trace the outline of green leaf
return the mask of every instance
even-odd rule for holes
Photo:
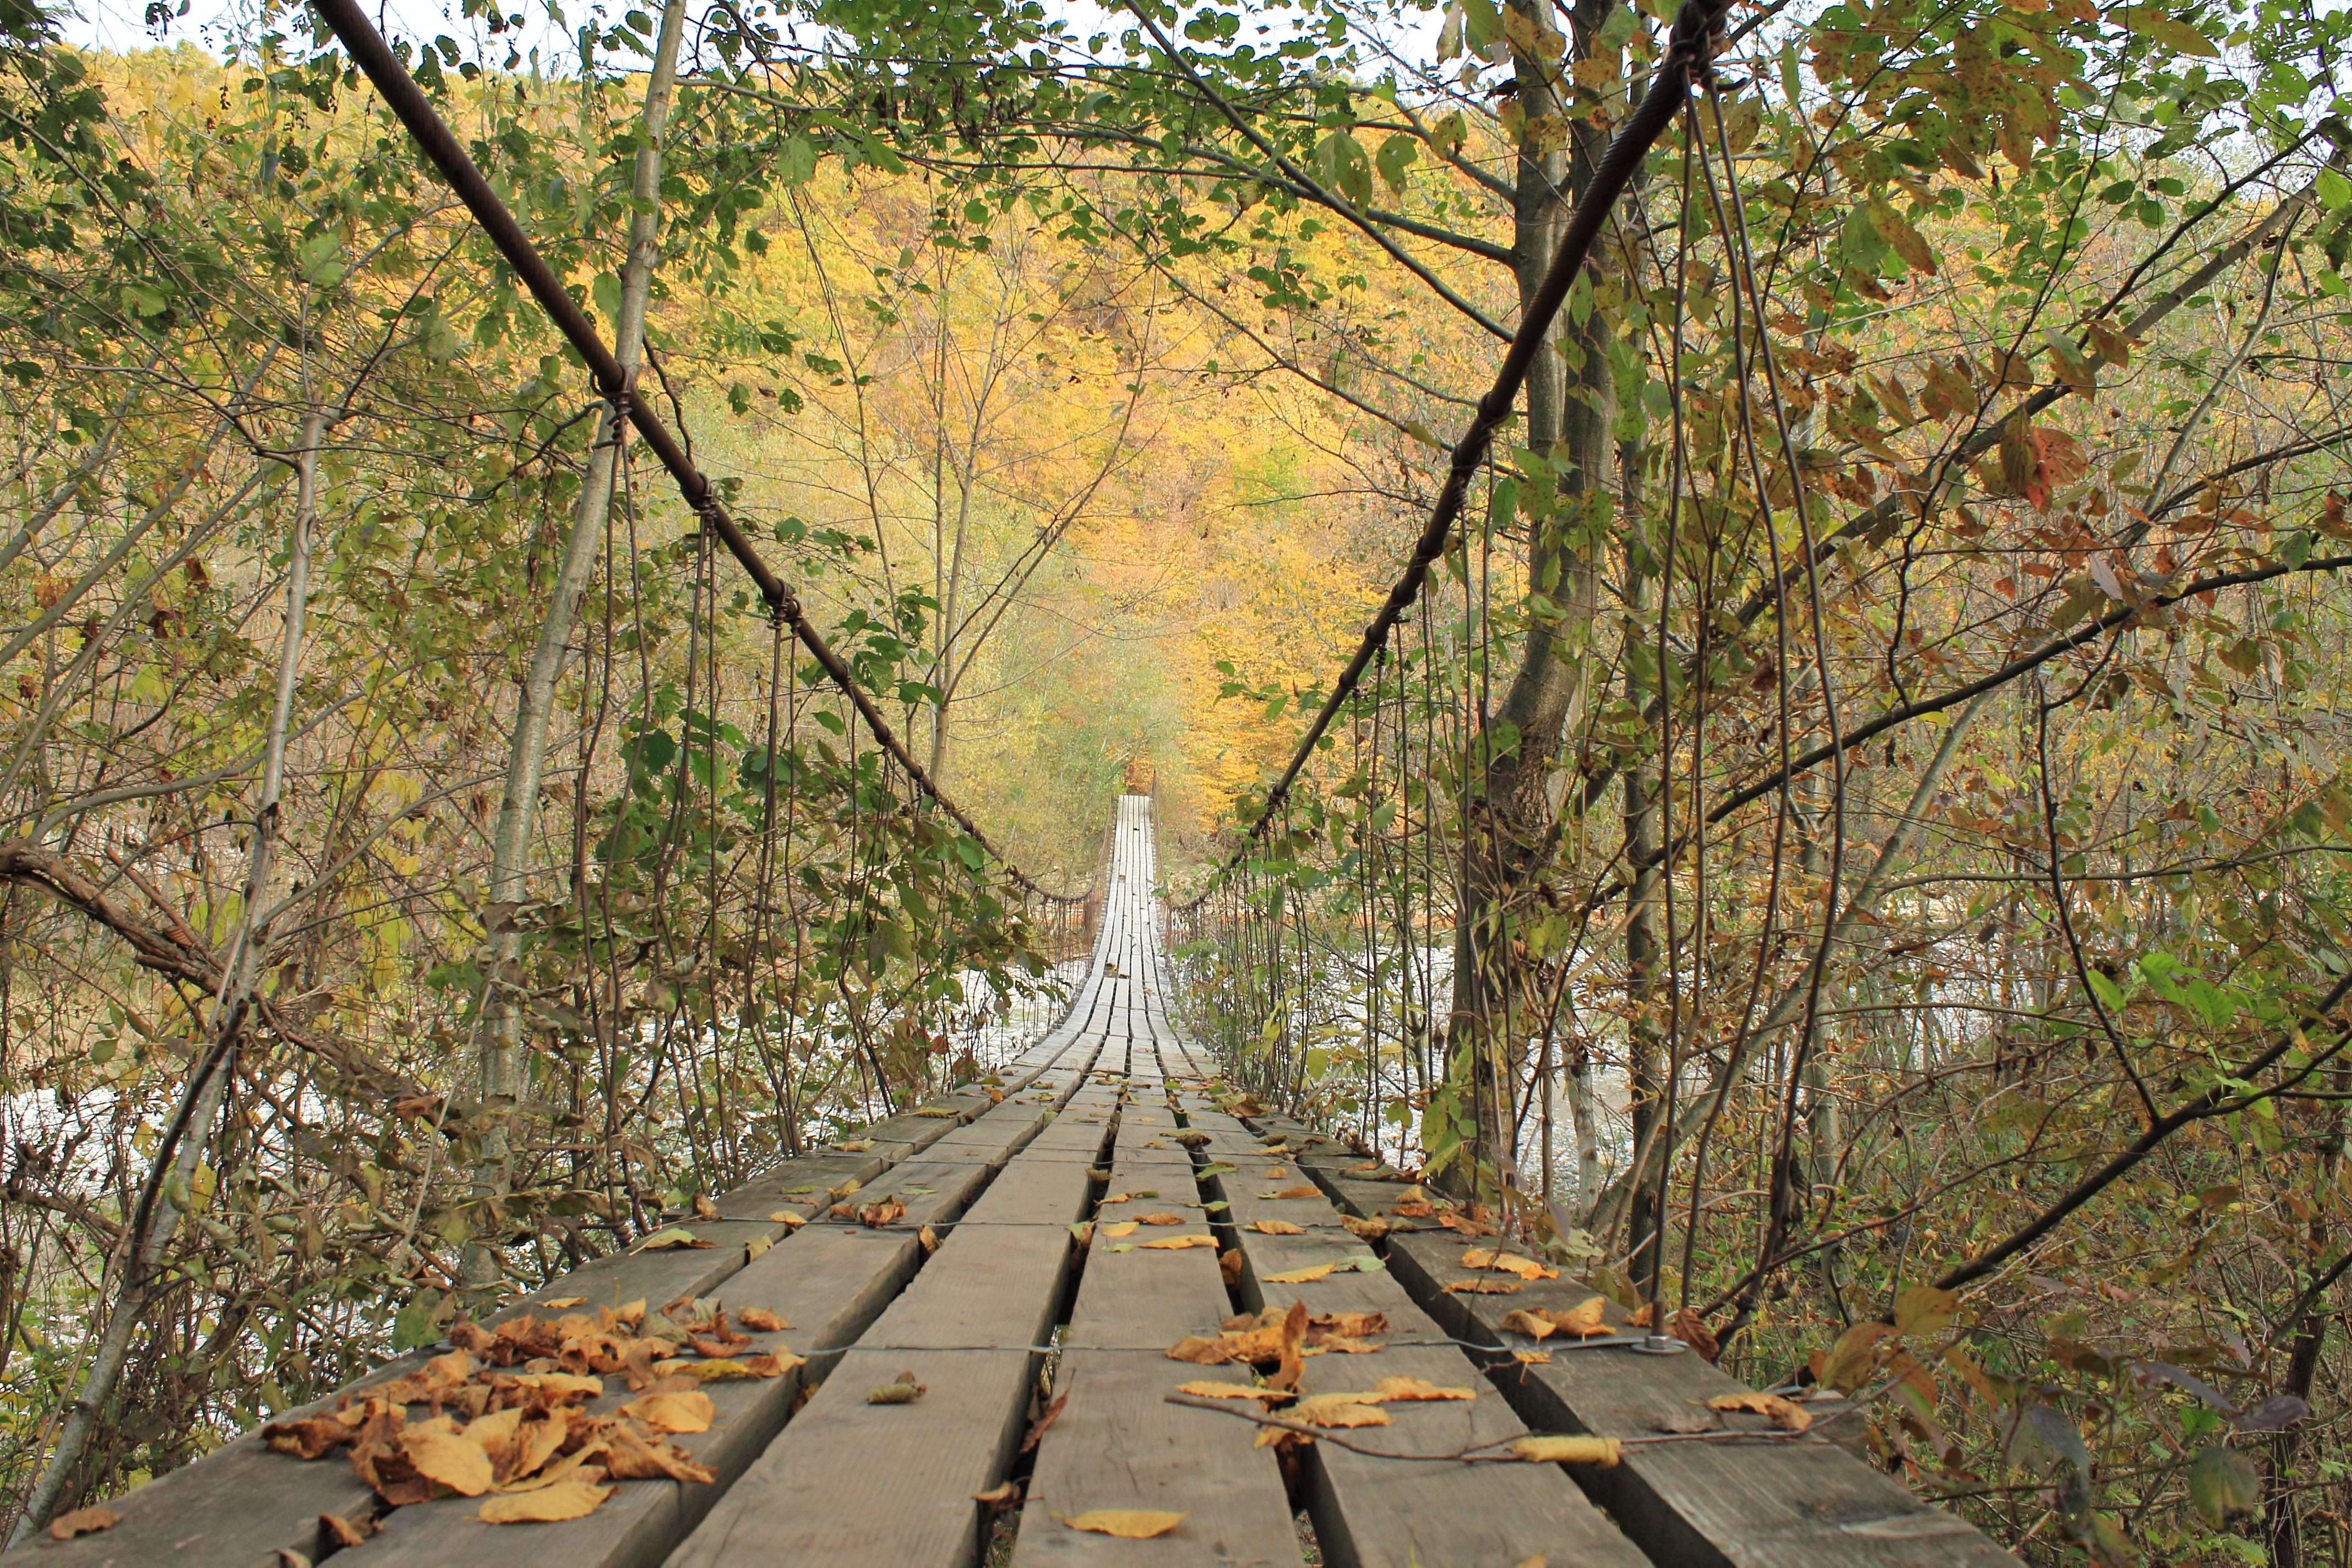
[[[2121,25],[2138,35],[2154,40],[2178,54],[2200,58],[2220,58],[2221,48],[2187,22],[2156,6],[2127,6],[2107,13],[2107,20]]]
[[[2254,1466],[2244,1454],[2218,1445],[2206,1450],[2190,1464],[2186,1476],[2190,1498],[2197,1511],[2209,1526],[2219,1529],[2232,1516],[2256,1512],[2261,1505],[2261,1479]]]
[[[1418,161],[1420,151],[1419,140],[1408,134],[1391,134],[1382,142],[1375,160],[1381,176],[1395,191],[1402,192],[1406,185],[1409,169]]]
[[[807,184],[814,178],[816,167],[816,150],[805,137],[795,136],[787,140],[782,148],[777,165],[778,177],[788,186],[795,186]]]
[[[2323,168],[2315,177],[2315,187],[2323,205],[2330,211],[2336,211],[2352,203],[2352,183],[2333,169]]]

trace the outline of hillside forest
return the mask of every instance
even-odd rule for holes
[[[637,1245],[704,1195],[992,1069],[1053,1021],[1087,951],[1115,798],[1153,796],[1179,1011],[1239,1104],[1297,1114],[1609,1292],[1757,1387],[1828,1384],[1865,1404],[1872,1458],[2034,1563],[2339,1564],[2352,1559],[2350,718],[2352,123],[2337,114],[2352,19],[2287,0],[1774,0],[1675,14],[1658,0],[1255,0],[1112,7],[870,0],[521,9],[460,0],[430,34],[387,16],[394,50],[632,379],[616,405],[312,8],[149,6],[143,47],[99,52],[32,0],[0,3],[0,1531],[121,1493],[581,1262]],[[793,595],[827,667],[649,455],[625,408],[657,414]],[[1564,296],[1545,284],[1569,235],[1591,242]]]

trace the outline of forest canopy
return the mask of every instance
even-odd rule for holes
[[[1181,1016],[1240,1096],[1307,1119],[1643,1311],[1758,1387],[1822,1384],[1866,1403],[1873,1458],[2034,1562],[2341,1563],[2352,1551],[2344,1273],[2352,1261],[2346,689],[2352,130],[2336,105],[2352,19],[2285,4],[1699,4],[1390,0],[1093,8],[865,0],[536,13],[474,0],[392,49],[632,382],[614,400],[317,10],[263,0],[207,17],[151,5],[146,47],[101,52],[27,0],[0,5],[0,1495],[13,1536],[185,1461],[583,1262],[639,1245],[713,1193],[993,1069],[1055,1016],[1090,939],[1114,799],[1153,796]],[[645,447],[657,416],[802,608],[801,637]]]

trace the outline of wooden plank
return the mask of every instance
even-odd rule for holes
[[[1301,1562],[1291,1510],[1274,1452],[1253,1447],[1254,1430],[1242,1422],[1168,1404],[1165,1397],[1192,1374],[1246,1384],[1245,1369],[1200,1367],[1167,1360],[1164,1347],[1227,1316],[1230,1302],[1212,1249],[1113,1251],[1103,1223],[1162,1205],[1149,1201],[1100,1211],[1057,1373],[1055,1394],[1067,1401],[1040,1446],[1013,1552],[1014,1568],[1084,1568],[1123,1563],[1296,1565]],[[1192,1188],[1192,1164],[1181,1150],[1141,1150],[1126,1146],[1129,1132],[1169,1130],[1175,1120],[1164,1103],[1128,1107],[1109,1183],[1112,1191],[1160,1191],[1172,1199]],[[1188,1515],[1171,1535],[1139,1542],[1074,1531],[1055,1520],[1104,1507],[1161,1510]]]
[[[1023,1429],[1031,1391],[1071,1264],[1072,1238],[1066,1225],[1083,1212],[1090,1189],[1084,1167],[1024,1156],[1010,1163],[901,1297],[876,1322],[803,1411],[717,1504],[670,1560],[671,1568],[750,1565],[806,1559],[845,1564],[968,1563],[977,1551],[982,1515],[972,1496],[1001,1479]],[[871,1405],[866,1394],[904,1369],[928,1386],[920,1401],[906,1405]]]
[[[1325,1561],[1338,1568],[1408,1568],[1408,1564],[1517,1564],[1531,1557],[1598,1568],[1637,1568],[1648,1561],[1557,1467],[1377,1458],[1318,1441],[1303,1457],[1312,1518]],[[1237,1232],[1246,1263],[1244,1287],[1261,1306],[1281,1309],[1303,1300],[1310,1311],[1379,1311],[1390,1324],[1382,1351],[1366,1355],[1328,1354],[1308,1359],[1299,1386],[1308,1394],[1356,1391],[1393,1374],[1417,1377],[1444,1387],[1472,1387],[1483,1395],[1467,1401],[1429,1401],[1388,1406],[1394,1425],[1349,1430],[1349,1442],[1390,1454],[1452,1454],[1509,1441],[1528,1429],[1508,1405],[1487,1389],[1478,1371],[1384,1270],[1340,1273],[1297,1285],[1274,1282],[1269,1276],[1367,1253],[1366,1245],[1327,1222],[1295,1237]],[[1187,1106],[1188,1121],[1212,1136],[1212,1146],[1239,1147],[1246,1135],[1231,1119]],[[1290,1219],[1317,1206],[1304,1199],[1278,1205]]]
[[[1706,1568],[1985,1568],[2017,1561],[1969,1524],[1919,1499],[1824,1436],[1821,1440],[1762,1445],[1675,1444],[1632,1450],[1614,1470],[1576,1472],[1587,1489],[1656,1560]],[[1551,1364],[1522,1367],[1498,1360],[1497,1385],[1532,1427],[1544,1431],[1630,1436],[1653,1434],[1661,1419],[1746,1386],[1693,1354],[1657,1359],[1598,1348],[1553,1353]],[[1570,1308],[1595,1293],[1580,1280],[1537,1281],[1511,1296],[1446,1295],[1443,1286],[1462,1276],[1463,1240],[1440,1232],[1391,1237],[1387,1250],[1396,1280],[1455,1337],[1510,1349],[1535,1342],[1499,1329],[1500,1318],[1516,1307]],[[1345,1174],[1366,1162],[1333,1146],[1308,1153],[1306,1163],[1360,1215],[1394,1202],[1397,1187]],[[1622,1329],[1623,1316],[1611,1305],[1604,1319]]]
[[[796,1234],[789,1249],[773,1249],[726,1281],[724,1300],[731,1307],[759,1306],[776,1311],[795,1327],[781,1335],[755,1335],[755,1351],[786,1344],[810,1358],[799,1377],[708,1385],[718,1413],[709,1431],[676,1439],[715,1476],[713,1482],[627,1481],[592,1515],[556,1530],[519,1531],[480,1524],[475,1501],[455,1499],[392,1511],[381,1536],[369,1543],[370,1562],[394,1568],[496,1561],[504,1568],[649,1568],[669,1554],[784,1427],[802,1384],[818,1386],[925,1263],[917,1228],[929,1224],[945,1230],[988,1183],[998,1150],[982,1149],[961,1160],[929,1152],[893,1170],[854,1197],[863,1203],[891,1195],[908,1207],[906,1218],[884,1227],[822,1219]],[[1062,1208],[1042,1218],[1053,1226],[1066,1225],[1082,1205],[1083,1191],[1064,1181]],[[1018,1136],[1018,1120],[996,1123],[1001,1136]],[[618,1390],[595,1404],[606,1409],[628,1397]],[[981,1203],[1001,1223],[1007,1205]]]

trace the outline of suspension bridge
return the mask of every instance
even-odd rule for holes
[[[631,1253],[602,1258],[107,1506],[114,1522],[62,1542],[46,1536],[7,1560],[74,1568],[284,1568],[336,1558],[382,1568],[743,1568],[764,1563],[906,1565],[1158,1563],[1592,1568],[1958,1568],[2014,1560],[1862,1458],[1858,1402],[1758,1395],[1692,1353],[1667,1353],[1605,1302],[1588,1329],[1535,1336],[1519,1329],[1593,1310],[1593,1292],[1496,1239],[1412,1221],[1421,1194],[1332,1139],[1235,1101],[1171,1018],[1149,799],[1119,801],[1098,940],[1064,1019],[1000,1074],[866,1128],[676,1217]]]

